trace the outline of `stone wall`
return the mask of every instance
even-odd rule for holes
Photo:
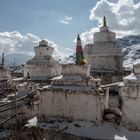
[[[126,77],[124,77],[123,81],[124,85],[121,89],[122,103],[122,124],[129,128],[129,129],[134,130],[140,130],[140,64],[135,64],[133,67],[133,73]]]
[[[101,80],[101,84],[103,84],[104,85],[113,83],[120,82],[123,80],[123,74],[122,73],[118,73],[104,72],[100,72],[92,71],[91,73],[94,78],[100,78]]]
[[[93,121],[99,124],[102,122],[104,109],[107,108],[108,104],[108,98],[107,93],[102,93],[102,95],[98,93],[95,93],[95,91],[77,91],[58,89],[51,89],[48,88],[40,90],[41,101],[40,106],[40,115],[43,116],[49,117],[52,116],[61,117],[65,117],[69,119],[78,120]]]
[[[133,85],[129,85],[124,87],[123,87],[121,91],[122,94],[121,94],[123,102],[122,111],[122,125],[124,125],[131,130],[140,130],[140,86],[135,85],[131,86]]]
[[[90,58],[91,68],[92,69],[96,69],[109,70],[107,69],[112,70],[116,70],[117,71],[122,69],[122,64],[121,57],[119,56],[90,56],[92,57],[87,59],[89,60]]]
[[[37,80],[42,79],[46,79],[60,75],[61,75],[61,66],[59,64],[55,64],[55,62],[52,66],[43,64],[41,65],[35,65],[37,64],[31,65],[25,65],[24,68],[24,77],[27,77],[27,73],[29,72],[31,79],[35,80],[39,79]]]
[[[62,65],[62,74],[65,75],[78,75],[86,77],[89,77],[90,75],[90,65],[81,65],[69,64],[65,64],[67,65]]]

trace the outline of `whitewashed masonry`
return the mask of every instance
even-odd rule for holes
[[[44,40],[43,40],[39,42],[39,46],[35,47],[34,48],[35,53],[35,57],[28,61],[27,61],[25,66],[24,67],[24,76],[26,79],[29,75],[30,79],[35,80],[44,80],[57,76],[61,75],[61,65],[56,62],[52,57],[52,55],[54,48],[48,45],[48,42]]]

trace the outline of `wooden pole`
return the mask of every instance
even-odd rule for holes
[[[16,118],[16,122],[17,130],[19,127],[19,121],[18,110],[17,103],[16,94],[17,90],[15,85],[14,88],[14,99],[15,111]]]

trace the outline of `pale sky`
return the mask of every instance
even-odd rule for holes
[[[136,34],[140,33],[140,0],[1,0],[0,3],[0,45],[1,49],[5,49],[6,46],[11,52],[22,51],[22,48],[26,53],[26,51],[22,45],[25,44],[30,44],[28,40],[37,40],[37,38],[41,39],[46,38],[51,41],[52,41],[63,50],[69,50],[75,48],[74,40],[79,32],[83,41],[87,42],[91,42],[93,39],[93,35],[96,30],[97,32],[99,26],[101,25],[102,17],[106,16],[108,25],[110,29],[116,32],[118,37],[123,35]],[[14,46],[14,43],[18,37],[18,45]],[[16,31],[20,34],[13,35],[12,31]],[[33,51],[33,47],[32,49],[28,49],[28,52]],[[10,46],[7,45],[11,42]],[[29,36],[25,36],[29,33]]]

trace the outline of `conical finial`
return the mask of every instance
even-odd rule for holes
[[[107,26],[106,21],[106,17],[104,15],[103,22],[103,27],[106,27]]]
[[[79,65],[83,65],[87,63],[84,57],[83,50],[82,49],[82,45],[80,35],[78,34],[77,38],[76,51],[76,64]]]
[[[80,35],[78,33],[77,40],[81,40],[80,37]]]
[[[4,65],[4,53],[2,53],[2,65]]]

